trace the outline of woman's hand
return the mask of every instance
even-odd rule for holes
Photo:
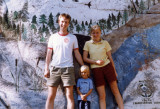
[[[97,65],[103,65],[104,63],[104,61],[102,60],[98,60],[94,63]]]

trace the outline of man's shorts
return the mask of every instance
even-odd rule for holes
[[[93,68],[92,70],[95,84],[96,87],[103,85],[105,85],[105,81],[106,79],[108,83],[115,81],[117,81],[117,79],[113,66],[111,62],[105,66],[97,68]]]
[[[57,87],[62,81],[62,83],[64,87],[67,86],[72,86],[76,84],[75,82],[75,78],[74,67],[70,67],[62,68],[51,67],[50,72],[50,78],[47,78],[47,85],[50,86],[56,86]]]

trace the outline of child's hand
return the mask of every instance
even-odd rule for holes
[[[102,60],[97,60],[96,63],[98,65],[103,65],[104,63],[104,61]]]
[[[86,97],[87,98],[85,95],[81,95],[81,98],[83,101],[87,101]]]

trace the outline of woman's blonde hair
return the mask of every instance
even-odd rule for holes
[[[86,65],[82,65],[84,66],[81,66],[79,74],[81,78],[82,77],[81,74],[82,71],[86,71],[89,78],[90,76],[90,70],[88,66]]]
[[[94,31],[98,29],[99,30],[101,31],[101,29],[99,25],[93,25],[90,30],[90,34]]]

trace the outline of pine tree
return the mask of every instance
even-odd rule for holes
[[[76,31],[79,33],[81,30],[81,28],[79,24],[76,26]]]
[[[140,5],[140,12],[142,15],[144,8],[145,10],[145,8],[143,0],[141,0]]]
[[[78,23],[77,19],[76,18],[75,25],[79,24]]]
[[[37,24],[37,22],[36,18],[37,18],[35,14],[32,18],[32,22],[30,23]]]
[[[90,23],[88,24],[92,25],[92,19],[90,19]]]
[[[85,28],[84,21],[82,21],[82,25],[81,23],[82,28]]]
[[[34,31],[34,35],[36,33],[37,29],[35,24],[33,22],[31,25],[31,29],[35,30]]]
[[[119,12],[117,16],[117,23],[119,29],[120,18],[121,20],[122,17],[120,11]]]
[[[72,20],[73,23],[75,23],[74,17]]]
[[[24,5],[22,9],[23,10],[18,11],[18,18],[16,20],[18,21],[19,20],[20,22],[19,27],[21,31],[21,29],[21,21],[26,22],[27,21],[29,17],[28,16],[29,12],[28,14],[28,0]],[[19,36],[19,40],[21,40],[22,35],[20,30],[19,33],[20,33]]]
[[[139,4],[138,0],[136,0],[135,3],[139,8]]]
[[[81,28],[82,26],[81,30],[84,32],[85,32],[85,28],[84,21],[82,21]]]
[[[24,5],[21,11],[20,10],[20,15],[22,19],[23,22],[26,22],[27,21],[29,17],[28,16],[29,12],[28,14],[28,0]]]
[[[18,19],[18,12],[16,10],[13,14],[13,19],[16,20]]]
[[[43,36],[40,38],[40,42],[45,42],[46,41],[44,37]]]
[[[126,9],[125,8],[123,15],[123,20],[125,23],[125,25],[128,20],[128,14]]]
[[[99,25],[101,29],[102,30],[104,35],[105,35],[105,30],[107,27],[107,23],[105,19],[101,19],[100,21],[99,19]]]
[[[38,30],[38,34],[42,35],[42,29],[41,26]]]
[[[8,14],[8,10],[6,10],[6,12],[3,16],[4,28],[5,26],[8,30],[9,28],[9,21]]]
[[[52,13],[50,13],[49,17],[48,24],[51,30],[54,29],[55,29],[53,17]]]
[[[13,25],[13,29],[16,30],[16,26],[14,22]]]
[[[109,13],[109,17],[108,17],[111,22],[112,18],[110,14]]]
[[[73,33],[73,31],[74,27],[72,22],[71,20],[69,27],[71,33]]]
[[[85,23],[86,27],[88,24],[87,20]]]
[[[116,18],[112,12],[112,23],[113,21],[112,27],[115,26],[116,22]]]
[[[36,27],[34,23],[32,24],[31,25],[31,29],[36,29]]]
[[[111,24],[110,18],[108,18],[107,23],[107,29],[110,30],[112,29]]]
[[[45,14],[41,14],[43,15],[40,15],[39,22],[40,23],[44,24],[42,25],[47,24],[47,20]]]

